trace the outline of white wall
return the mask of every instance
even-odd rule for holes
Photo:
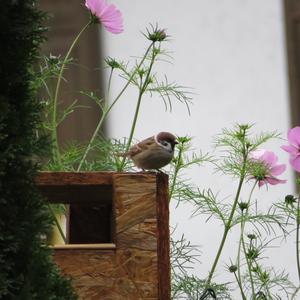
[[[285,134],[289,126],[289,116],[283,10],[281,0],[191,0],[187,1],[167,0],[133,0],[127,1],[115,0],[114,2],[124,14],[125,32],[117,36],[104,32],[106,55],[120,58],[126,61],[128,57],[141,55],[148,44],[140,33],[151,23],[167,29],[167,34],[171,35],[172,40],[164,45],[173,52],[174,64],[162,64],[158,71],[167,74],[170,81],[174,80],[180,84],[194,88],[194,103],[190,118],[182,105],[176,104],[172,113],[166,113],[161,100],[157,97],[144,99],[135,137],[141,139],[152,135],[162,130],[170,131],[178,135],[194,135],[194,147],[205,152],[210,151],[212,138],[225,127],[229,127],[238,122],[256,123],[256,130],[272,131],[277,130]],[[196,266],[199,276],[205,276],[210,268],[221,233],[220,224],[214,221],[204,225],[204,217],[190,218],[190,207],[181,205],[175,210],[173,204],[171,211],[172,225],[178,224],[178,236],[182,232],[194,243],[202,246],[201,265]],[[109,121],[110,135],[114,137],[128,136],[133,115],[133,111],[136,101],[136,91],[131,90],[114,109]],[[222,198],[231,194],[237,185],[230,180],[221,180],[209,166],[190,171],[191,176],[201,189],[209,187],[216,191],[222,191]],[[263,188],[254,196],[266,205],[293,191],[293,174],[289,171],[281,177],[289,180],[288,184],[269,188],[268,194]],[[294,248],[275,250],[276,256],[272,263],[290,270],[295,276]],[[231,249],[237,245],[234,241],[229,242],[219,266],[219,275],[231,256],[234,261],[235,253]],[[278,148],[283,142],[278,140],[268,145],[279,155],[281,162],[287,162],[287,155]],[[114,81],[113,92],[119,91],[122,81]],[[285,251],[290,251],[290,255],[282,255]]]

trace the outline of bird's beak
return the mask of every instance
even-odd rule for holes
[[[174,142],[175,145],[180,143],[176,140]]]

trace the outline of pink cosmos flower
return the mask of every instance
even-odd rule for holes
[[[300,127],[293,127],[295,128],[291,128],[288,132],[288,139],[289,145],[284,145],[280,147],[291,155],[289,160],[292,167],[298,172],[300,172]]]
[[[86,0],[85,2],[85,6],[90,10],[92,14],[96,16],[101,24],[109,31],[115,34],[121,33],[123,30],[123,21],[121,12],[113,5],[108,5],[105,0]]]
[[[283,180],[277,178],[276,176],[280,175],[284,172],[286,168],[286,164],[277,164],[278,158],[274,152],[262,149],[260,150],[256,150],[251,153],[251,162],[252,160],[251,173],[252,177],[250,178],[255,178],[258,182],[259,188],[265,184],[274,185],[287,182]]]

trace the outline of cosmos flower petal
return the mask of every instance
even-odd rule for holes
[[[85,5],[91,12],[93,14],[99,17],[101,13],[105,8],[106,5],[105,0],[86,0]]]
[[[120,11],[116,9],[114,5],[112,5],[108,7],[108,8],[102,16],[101,18],[103,26],[109,31],[113,33],[121,33],[123,30],[123,25],[122,16]]]
[[[300,172],[300,126],[295,126],[297,127],[291,128],[288,132],[288,139],[289,145],[285,145],[281,146],[282,149],[290,154],[290,158],[289,161],[293,169],[294,169],[299,172]]]
[[[250,156],[251,158],[259,160],[261,157],[266,151],[267,150],[262,149],[258,149],[250,153]]]
[[[286,183],[286,180],[282,180],[274,177],[266,177],[265,179],[267,182],[268,183],[271,185],[274,185]]]
[[[258,149],[252,152],[251,151],[250,157],[255,159],[258,160],[262,161],[269,166],[273,166],[277,161],[278,159],[274,152],[265,150],[266,149]]]
[[[86,0],[85,5],[91,12],[94,15],[98,18],[100,23],[109,31],[116,34],[117,33],[121,33],[123,30],[123,21],[121,12],[117,9],[115,5],[108,5],[105,0]]]
[[[261,187],[265,184],[264,180],[259,180],[258,185],[260,187]]]
[[[282,145],[281,148],[282,149],[287,152],[291,154],[292,155],[297,156],[295,155],[300,154],[299,151],[300,150],[296,147],[292,145]]]
[[[281,165],[276,165],[272,167],[271,166],[270,173],[273,176],[277,176],[282,174],[286,169],[286,165],[284,164],[279,164]]]
[[[290,160],[290,163],[294,170],[297,170],[295,171],[300,172],[300,156],[291,156],[289,162]]]
[[[298,148],[300,148],[300,128],[298,125],[297,127],[291,128],[288,132],[288,140],[290,144]]]
[[[255,159],[258,163],[261,163],[264,168],[260,169],[264,172],[259,174],[259,173],[255,174],[255,170],[251,175],[258,180],[258,186],[260,187],[264,185],[265,184],[269,184],[274,185],[287,182],[285,181],[287,180],[282,180],[275,177],[276,176],[282,174],[285,170],[287,165],[283,164],[277,164],[278,158],[276,154],[274,152],[261,149],[262,150],[257,150],[252,152],[251,156],[255,163]]]
[[[274,152],[270,151],[265,151],[261,157],[260,156],[260,160],[264,161],[267,165],[271,167],[275,165],[278,159],[278,157],[276,156]]]

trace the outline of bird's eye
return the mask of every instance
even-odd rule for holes
[[[164,146],[168,146],[169,143],[166,141],[161,141],[161,144]]]

